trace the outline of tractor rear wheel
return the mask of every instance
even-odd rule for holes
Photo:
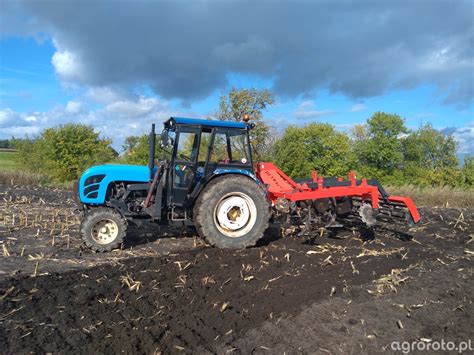
[[[80,227],[81,235],[84,242],[90,249],[100,252],[110,251],[120,246],[124,239],[126,234],[127,226],[125,219],[117,212],[110,208],[94,208],[85,214]]]
[[[270,207],[264,190],[248,177],[236,175],[228,175],[217,178],[209,183],[196,202],[193,213],[195,225],[199,235],[204,238],[211,244],[220,248],[238,249],[255,245],[258,240],[262,238],[270,220]]]

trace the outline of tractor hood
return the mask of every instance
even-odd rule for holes
[[[78,188],[79,197],[81,203],[94,204],[103,204],[105,201],[107,190],[110,183],[118,181],[136,182],[141,183],[149,182],[150,171],[147,166],[123,165],[101,165],[91,167],[84,172],[79,181]]]

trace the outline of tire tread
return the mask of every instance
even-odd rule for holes
[[[258,240],[262,238],[265,231],[268,227],[270,218],[270,207],[264,191],[256,182],[245,176],[234,175],[228,176],[229,175],[216,178],[209,183],[198,198],[194,207],[193,213],[193,217],[196,229],[199,235],[204,238],[211,244],[220,248],[231,249],[236,249],[254,246]],[[253,198],[256,205],[258,215],[256,225],[252,230],[249,237],[230,238],[225,236],[214,226],[213,213],[209,213],[209,206],[224,189],[229,189],[230,186],[238,189],[242,188],[252,191],[251,198]],[[258,230],[254,230],[256,226]]]

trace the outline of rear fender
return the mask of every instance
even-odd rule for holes
[[[245,176],[255,181],[255,182],[265,193],[268,196],[267,190],[260,180],[251,172],[247,170],[243,169],[228,169],[220,168],[213,171],[209,178],[202,183],[198,183],[190,196],[190,200],[195,201],[206,186],[214,180],[219,177],[231,174],[234,175],[240,175]]]

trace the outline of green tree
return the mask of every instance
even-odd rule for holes
[[[269,90],[247,89],[237,89],[233,88],[227,95],[222,95],[220,99],[219,108],[217,115],[218,120],[233,121],[240,122],[245,115],[249,115],[252,121],[256,124],[255,128],[250,131],[250,138],[255,160],[262,160],[268,157],[271,147],[271,127],[263,121],[263,111],[269,106],[274,104],[275,100],[273,95]]]
[[[376,112],[372,117],[368,119],[365,129],[359,127],[354,144],[354,151],[357,157],[358,163],[358,170],[371,177],[382,178],[390,175],[397,176],[403,160],[403,153],[401,136],[409,131],[405,126],[404,121],[400,116],[394,114],[389,114],[381,112]]]
[[[456,154],[456,142],[452,136],[447,136],[440,132],[434,129],[428,124],[409,134],[403,141],[403,154],[404,158],[403,169],[407,181],[422,186],[450,185],[453,186],[457,184],[461,178],[461,173],[458,167],[459,163]]]
[[[275,143],[274,156],[276,164],[286,173],[293,177],[309,177],[312,170],[317,170],[319,174],[327,176],[341,176],[345,174],[354,167],[354,157],[351,150],[349,137],[345,134],[337,131],[331,124],[313,123],[304,127],[290,126],[286,129],[282,137]]]
[[[110,145],[112,140],[99,138],[99,133],[94,132],[93,126],[69,123],[44,130],[38,142],[40,149],[45,154],[45,170],[54,180],[63,181],[69,181],[78,177],[84,170],[93,165],[109,162],[114,159],[114,153]]]
[[[15,145],[18,150],[18,161],[20,166],[25,170],[42,173],[57,181],[63,182],[72,180],[77,178],[84,170],[93,165],[109,162],[114,159],[114,150],[110,147],[111,141],[107,139],[101,139],[91,126],[71,123],[46,129],[42,132],[38,138],[34,139],[16,140]]]
[[[140,136],[130,136],[126,138],[124,146],[128,143],[130,148],[126,150],[125,154],[121,160],[124,163],[136,165],[147,165],[149,158],[149,135],[145,134]],[[163,160],[164,159],[169,159],[170,157],[169,151],[161,149],[158,135],[155,150],[155,158]],[[130,146],[130,142],[133,143]]]
[[[465,156],[464,159],[464,163],[462,171],[463,181],[464,185],[470,187],[474,187],[474,156]]]
[[[426,169],[442,169],[448,167],[454,167],[458,166],[458,160],[456,156],[456,142],[452,136],[447,136],[431,127],[430,123],[411,133],[403,140],[403,150],[405,161],[414,162],[421,168]]]
[[[40,143],[38,138],[27,138],[21,139],[13,139],[13,145],[17,152],[15,157],[17,164],[20,169],[36,173],[42,172],[45,162],[45,158],[44,154],[41,150]]]
[[[127,154],[134,152],[133,151],[137,146],[140,140],[140,136],[129,136],[128,138],[127,136],[122,146],[123,149],[126,155]]]
[[[10,149],[13,148],[13,144],[14,138],[11,139],[13,140],[3,139],[5,140],[0,140],[0,148],[6,149]]]

